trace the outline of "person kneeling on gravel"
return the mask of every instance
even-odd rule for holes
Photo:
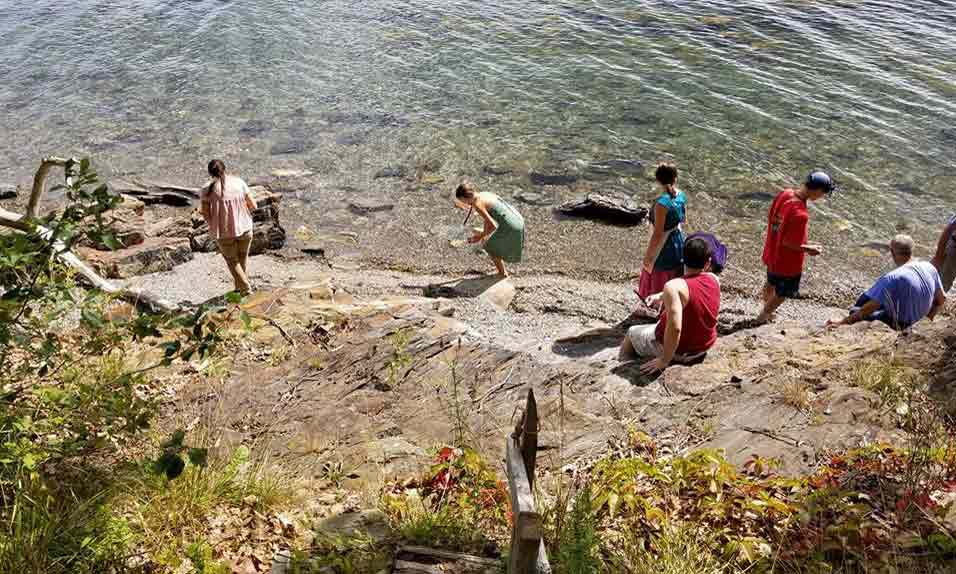
[[[912,260],[913,240],[909,235],[897,235],[890,244],[890,253],[897,268],[882,276],[867,292],[862,295],[851,309],[849,315],[840,321],[828,321],[827,325],[831,327],[855,323],[861,321],[882,321],[895,330],[905,330],[926,316],[932,320],[945,304],[946,297],[940,275],[936,267],[928,261]]]
[[[656,324],[634,326],[629,329],[620,349],[621,360],[629,360],[637,356],[651,359],[642,365],[640,369],[643,374],[648,375],[665,370],[671,363],[685,364],[702,360],[717,340],[717,319],[720,303],[720,282],[711,269],[713,251],[710,243],[700,236],[686,240],[683,251],[684,276],[667,282],[662,293],[662,312]]]

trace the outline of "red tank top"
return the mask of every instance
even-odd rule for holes
[[[720,285],[716,277],[710,273],[704,273],[682,279],[687,283],[689,296],[687,304],[683,307],[681,337],[676,352],[678,354],[693,354],[703,352],[709,349],[717,341],[717,319],[720,303]],[[667,320],[666,310],[661,313],[656,330],[656,340],[663,343]]]

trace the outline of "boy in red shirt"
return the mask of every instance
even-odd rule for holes
[[[819,245],[807,243],[809,217],[807,207],[807,201],[816,201],[833,192],[835,187],[831,178],[821,170],[809,174],[800,190],[785,189],[775,199],[769,211],[767,235],[762,259],[767,267],[767,280],[763,293],[765,305],[756,322],[760,324],[771,321],[777,309],[787,298],[798,297],[805,256],[819,256],[823,251]]]

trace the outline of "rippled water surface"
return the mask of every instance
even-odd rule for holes
[[[592,164],[622,158],[647,164],[672,155],[684,169],[685,187],[717,197],[729,213],[818,165],[834,172],[845,192],[823,209],[863,227],[886,228],[903,216],[934,223],[956,195],[956,2],[923,0],[656,1],[626,0],[362,0],[69,0],[1,1],[0,6],[0,138],[1,177],[23,181],[43,153],[91,153],[107,171],[143,173],[176,181],[200,182],[205,159],[219,154],[249,173],[266,173],[278,167],[310,167],[334,185],[362,190],[377,185],[373,176],[385,166],[401,166],[415,174],[432,172],[448,181],[466,174],[514,189],[536,188],[531,172],[633,190],[649,190],[648,170],[628,161],[597,169]]]

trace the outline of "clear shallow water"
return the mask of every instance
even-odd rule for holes
[[[661,157],[674,157],[683,168],[684,187],[716,197],[731,217],[817,165],[833,172],[845,193],[821,209],[869,233],[891,230],[902,218],[936,224],[956,199],[956,1],[803,0],[748,2],[713,0],[688,1],[370,0],[283,1],[273,0],[93,0],[0,2],[0,179],[25,181],[42,154],[90,154],[107,173],[133,172],[178,182],[200,182],[206,159],[221,155],[245,174],[266,174],[278,167],[309,167],[320,174],[326,188],[373,190],[395,185],[393,180],[372,178],[384,166],[405,166],[411,174],[435,173],[449,183],[468,174],[499,190],[534,189],[529,173],[568,174],[596,190],[610,187],[648,195],[650,166]],[[640,160],[649,168],[636,171],[630,163],[600,174],[587,165],[613,158]]]

